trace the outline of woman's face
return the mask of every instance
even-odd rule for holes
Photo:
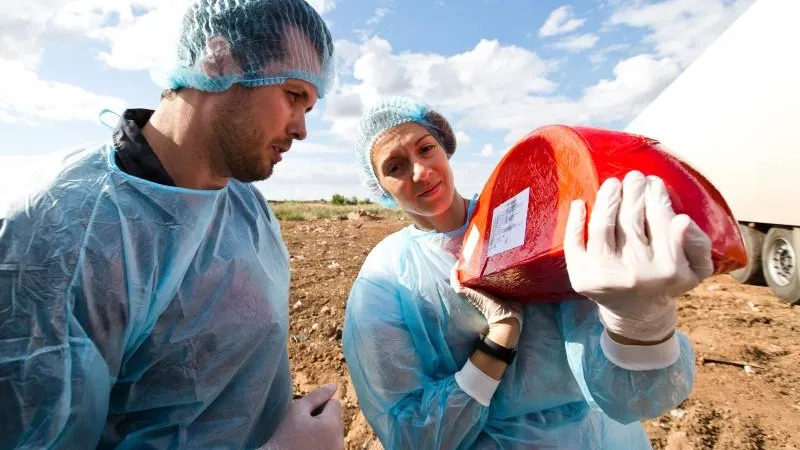
[[[405,123],[389,130],[378,139],[372,149],[371,159],[377,178],[381,185],[395,200],[401,209],[411,214],[426,217],[438,216],[446,212],[453,202],[455,195],[452,171],[445,151],[434,137],[423,127],[415,123]]]

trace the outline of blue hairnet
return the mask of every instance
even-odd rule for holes
[[[276,218],[253,186],[232,179],[222,190],[194,190],[160,185],[131,176],[117,168],[111,144],[78,149],[66,156],[26,199],[15,203],[0,220],[0,448],[113,448],[121,450],[139,448],[259,448],[269,439],[283,418],[293,398],[287,350],[288,327],[289,261]]]
[[[505,371],[488,407],[478,402],[461,388],[455,376],[474,352],[476,338],[488,329],[485,317],[464,298],[455,293],[448,282],[467,224],[450,233],[425,232],[411,225],[387,237],[370,252],[353,284],[347,304],[341,343],[358,401],[363,414],[386,449],[597,449],[636,450],[652,448],[640,420],[657,417],[680,404],[690,394],[695,377],[694,354],[688,337],[676,331],[680,349],[678,362],[661,369],[635,371],[621,368],[607,358],[600,342],[604,332],[596,304],[588,299],[524,305],[524,322],[515,359]],[[475,211],[475,199],[469,204],[468,217]]]
[[[384,206],[397,207],[396,201],[381,187],[374,171],[371,159],[372,148],[378,138],[388,130],[402,124],[412,122],[425,127],[444,149],[449,158],[456,151],[456,139],[451,127],[446,118],[427,104],[409,98],[401,97],[389,97],[380,101],[364,112],[359,122],[357,130],[356,149],[357,159],[361,169],[363,182],[368,191]]]
[[[235,83],[250,87],[280,84],[291,78],[307,81],[316,87],[319,98],[323,98],[332,85],[334,77],[334,45],[329,29],[318,13],[305,0],[193,0],[183,16],[172,60],[162,62],[165,66],[152,71],[154,80],[164,88],[176,89],[186,87],[211,92],[224,91]]]

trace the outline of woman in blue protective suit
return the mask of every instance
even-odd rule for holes
[[[407,98],[388,98],[366,111],[360,122],[356,152],[368,187],[386,205],[397,205],[415,223],[385,238],[369,253],[351,290],[344,324],[343,349],[361,409],[384,446],[389,449],[520,448],[551,449],[651,449],[640,420],[658,416],[688,398],[694,379],[694,355],[688,338],[675,330],[677,316],[675,298],[698,284],[712,272],[709,238],[686,216],[674,214],[662,180],[633,171],[622,180],[610,179],[601,186],[588,225],[588,236],[584,242],[586,207],[580,200],[572,203],[565,239],[565,256],[572,287],[589,299],[521,305],[460,286],[452,273],[466,225],[476,204],[457,193],[449,161],[457,144],[447,120],[427,105]]]

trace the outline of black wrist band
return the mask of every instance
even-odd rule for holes
[[[517,352],[516,349],[510,349],[497,344],[486,336],[481,335],[476,342],[476,349],[481,351],[496,359],[504,362],[509,365],[511,364],[515,357]]]

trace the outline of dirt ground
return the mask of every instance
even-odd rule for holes
[[[644,422],[655,450],[800,449],[800,322],[800,308],[792,308],[771,294],[767,288],[739,285],[729,276],[718,276],[709,280],[680,299],[680,327],[692,339],[697,355],[695,388],[690,398],[676,409],[659,418]],[[295,382],[295,395],[303,395],[319,385],[334,381],[340,383],[337,397],[343,405],[347,449],[381,448],[359,410],[341,350],[342,321],[349,288],[369,250],[386,235],[408,224],[399,220],[362,220],[283,221],[282,230],[290,252],[293,279],[290,298],[291,322],[289,347]],[[715,359],[732,363],[709,362]]]

